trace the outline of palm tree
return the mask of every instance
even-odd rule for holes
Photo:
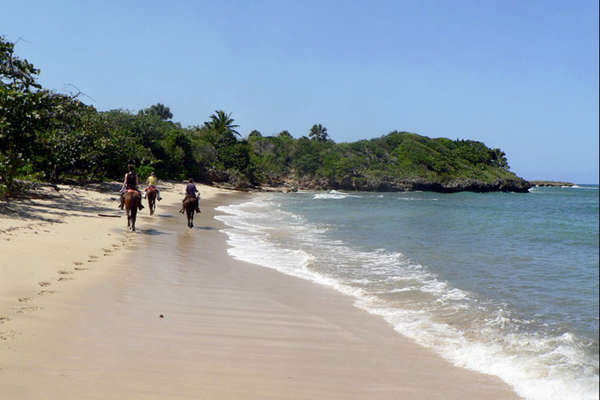
[[[320,124],[316,124],[314,125],[313,125],[310,131],[309,136],[311,139],[319,141],[327,141],[328,137],[327,130],[328,129]]]
[[[239,127],[239,125],[234,124],[234,119],[231,118],[231,113],[227,114],[224,110],[216,110],[210,117],[211,120],[204,123],[205,127],[209,129],[218,133],[225,134],[230,134],[241,135],[234,129]]]

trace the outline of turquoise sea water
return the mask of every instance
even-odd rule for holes
[[[356,306],[386,319],[398,332],[439,353],[456,365],[499,376],[526,399],[598,399],[598,214],[598,186],[582,185],[574,188],[534,188],[528,193],[467,193],[445,194],[426,192],[392,193],[329,193],[258,194],[249,202],[219,208],[226,214],[218,217],[226,223],[231,256],[332,287],[356,299]]]

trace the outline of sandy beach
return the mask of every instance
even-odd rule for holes
[[[136,234],[125,232],[126,218],[101,217],[97,214],[121,215],[113,186],[41,188],[37,197],[0,202],[0,398],[5,399],[517,399],[513,391],[497,378],[455,367],[435,354],[398,334],[384,320],[353,307],[353,300],[334,290],[234,259],[227,254],[226,236],[220,232],[222,225],[214,217],[217,205],[247,199],[250,195],[201,185],[201,210],[191,231],[177,212],[184,186],[164,183],[156,216],[149,217],[146,207],[141,213]]]

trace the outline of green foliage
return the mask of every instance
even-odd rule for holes
[[[256,130],[252,130],[249,134],[248,136],[249,138],[254,137],[262,137],[262,135],[260,131]]]
[[[87,108],[74,97],[56,94],[42,89],[36,81],[39,70],[27,61],[14,56],[14,45],[0,37],[0,184],[8,190],[14,189],[14,178],[29,168],[43,168],[56,164],[55,160],[62,155],[53,153],[56,141],[52,139],[62,134],[69,135],[73,133],[81,112]],[[40,176],[49,172],[36,170]]]
[[[311,129],[309,135],[310,138],[314,140],[321,141],[327,141],[328,139],[327,128],[323,126],[320,124],[316,124],[311,127]]]
[[[139,113],[142,115],[153,115],[157,116],[161,120],[166,121],[172,119],[173,115],[170,110],[170,108],[160,103],[158,103],[146,109],[140,111]]]
[[[0,86],[10,88],[17,91],[27,91],[34,88],[38,89],[42,87],[35,81],[41,70],[36,68],[25,59],[14,56],[14,44],[5,40],[4,37],[0,37]]]
[[[108,178],[121,180],[129,162],[135,162],[139,176],[144,180],[152,170],[162,179],[182,179],[191,177],[199,181],[225,181],[243,187],[264,183],[277,184],[290,179],[316,179],[332,186],[352,184],[367,188],[370,183],[415,178],[438,182],[469,178],[490,182],[502,178],[516,178],[509,168],[505,153],[498,148],[492,149],[477,141],[440,138],[433,139],[412,133],[395,131],[379,138],[337,144],[330,139],[326,128],[320,124],[312,125],[308,136],[295,139],[286,129],[274,136],[265,136],[257,130],[250,132],[247,140],[241,140],[232,114],[218,109],[200,126],[182,128],[180,124],[169,121],[173,116],[168,106],[158,103],[136,113],[120,110],[100,112],[84,104],[76,97],[51,92],[42,88],[36,81],[39,71],[30,63],[15,56],[14,45],[0,37],[0,196],[17,189],[16,177],[53,180],[77,179],[83,182]]]

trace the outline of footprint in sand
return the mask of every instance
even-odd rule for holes
[[[28,302],[32,300],[31,297],[22,297],[17,299],[19,300],[17,301],[22,302]]]
[[[57,273],[62,275],[71,274],[74,272],[70,271],[60,270],[58,271],[57,272]]]
[[[50,282],[42,281],[37,283],[39,284],[37,285],[44,287],[51,285],[51,283]]]
[[[91,255],[88,257],[91,259],[97,259],[98,257],[99,256]]]
[[[42,309],[41,307],[37,306],[22,306],[24,307],[20,307],[16,312],[16,313],[21,314],[28,312],[38,311],[38,310]]]
[[[83,271],[88,270],[88,268],[82,267],[75,267],[74,270],[77,271]]]
[[[74,278],[70,277],[61,277],[56,280],[59,282],[69,280],[74,280]]]
[[[117,248],[121,246],[118,244],[112,244],[113,249],[114,248]]]
[[[5,341],[12,338],[16,337],[16,331],[12,330],[8,330],[10,331],[4,331],[0,332],[0,340]],[[0,372],[2,369],[3,368],[0,368]]]
[[[109,253],[113,251],[112,249],[103,248],[103,250],[105,253]]]
[[[38,291],[38,295],[44,295],[53,294],[56,292],[53,290],[43,290],[39,292]]]
[[[0,324],[10,321],[10,318],[4,316],[0,316]]]
[[[83,265],[83,262],[75,262],[72,264],[78,266]]]

